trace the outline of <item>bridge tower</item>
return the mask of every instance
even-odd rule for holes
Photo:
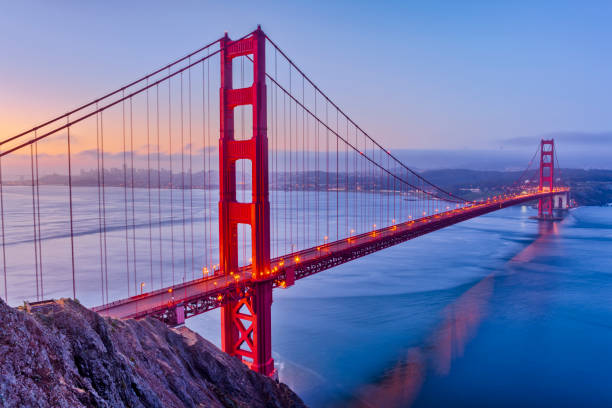
[[[549,140],[541,140],[540,157],[539,189],[540,192],[552,191],[554,188],[554,139]],[[553,211],[554,205],[552,196],[540,199],[538,206],[538,218],[542,219],[553,218]]]
[[[220,267],[224,274],[238,273],[238,224],[248,224],[251,228],[252,259],[254,284],[246,289],[246,295],[239,300],[227,299],[221,309],[222,348],[226,353],[238,357],[252,369],[266,375],[274,374],[274,362],[271,355],[271,324],[272,282],[264,278],[270,271],[270,207],[269,202],[267,118],[265,74],[265,35],[259,27],[251,36],[232,42],[227,35],[221,40],[220,137],[219,143],[220,177],[219,225],[220,239]],[[248,203],[236,202],[236,160],[250,159],[252,171],[252,201]],[[253,59],[254,79],[251,87],[233,89],[232,59],[250,54]],[[245,140],[234,140],[234,108],[243,105],[252,105],[252,138]]]

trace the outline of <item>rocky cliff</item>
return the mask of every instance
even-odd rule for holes
[[[65,299],[22,310],[13,309],[0,300],[0,406],[7,407],[304,407],[301,399],[285,385],[253,372],[236,359],[229,356],[188,328],[171,329],[155,319],[121,321],[102,317],[71,300]]]

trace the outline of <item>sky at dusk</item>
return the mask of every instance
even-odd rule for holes
[[[516,148],[523,139],[535,147],[531,140],[547,134],[563,134],[571,142],[594,141],[612,151],[612,40],[612,2],[576,2],[554,1],[492,2],[488,1],[372,2],[359,1],[255,2],[182,1],[178,2],[134,1],[23,1],[0,1],[0,132],[3,139],[118,87],[221,36],[225,30],[235,39],[260,25],[327,94],[377,140],[392,149],[487,149]]]

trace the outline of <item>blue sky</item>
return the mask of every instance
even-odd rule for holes
[[[0,129],[3,137],[93,98],[229,32],[235,38],[260,25],[353,119],[389,148],[436,149],[496,149],[514,145],[506,140],[562,132],[606,134],[612,129],[612,2],[517,1],[513,2],[470,1],[384,2],[340,1],[277,2],[157,1],[0,1],[0,46],[3,56],[0,66]]]

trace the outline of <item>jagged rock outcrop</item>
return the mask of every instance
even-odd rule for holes
[[[229,356],[188,328],[171,329],[153,318],[140,321],[104,318],[71,300],[64,299],[35,307],[28,311],[13,309],[0,300],[0,407],[269,407],[304,407],[303,401],[285,385],[251,371],[236,359]]]

